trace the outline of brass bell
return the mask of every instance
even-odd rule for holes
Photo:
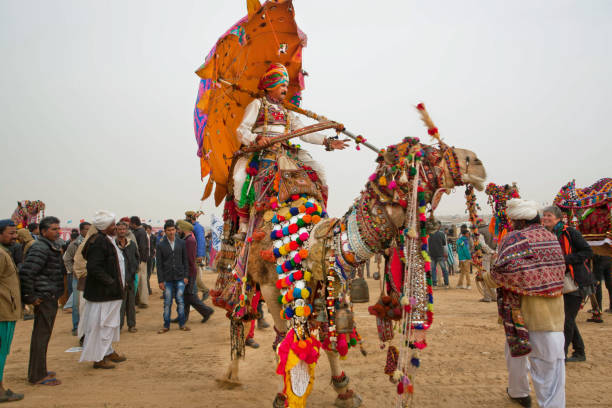
[[[353,332],[354,325],[353,312],[347,308],[346,304],[336,311],[336,331],[340,334],[344,333],[345,334]]]
[[[355,278],[351,283],[351,292],[350,290],[351,301],[354,303],[365,303],[369,302],[369,290],[367,282],[364,278],[360,277],[361,278]]]
[[[314,308],[317,316],[316,317],[316,321],[319,322],[324,323],[328,321],[327,316],[327,314],[325,308],[325,300],[321,298],[316,298],[314,301]]]

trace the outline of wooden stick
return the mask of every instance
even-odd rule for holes
[[[292,111],[303,115],[320,122],[329,121],[329,119],[321,115],[319,115],[311,111],[303,109],[283,101],[283,106],[288,109]],[[222,78],[218,78],[217,81],[222,84],[231,87],[235,90],[245,93],[249,95],[255,99],[262,97],[264,95],[262,93],[254,92],[243,88],[228,81]],[[358,142],[373,151],[379,154],[380,150],[378,148],[366,141]],[[345,129],[340,131],[340,132],[357,142],[358,136],[352,133]]]
[[[289,140],[293,138],[316,132],[323,130],[334,128],[340,128],[343,126],[338,123],[330,121],[325,121],[309,126],[297,130],[271,139],[270,142],[263,145],[254,145],[243,148],[234,153],[234,157],[236,157],[248,153],[263,150],[277,143]]]

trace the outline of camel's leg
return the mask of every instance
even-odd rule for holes
[[[241,383],[238,376],[239,372],[239,359],[235,359],[230,361],[228,368],[222,377],[216,379],[218,383],[221,387],[227,388],[231,388],[236,387],[241,385]]]
[[[360,406],[362,401],[361,398],[348,387],[349,383],[349,378],[343,372],[340,366],[339,357],[337,352],[326,350],[326,352],[330,365],[332,376],[332,385],[338,396],[334,405],[340,408],[355,408]]]
[[[274,326],[277,333],[287,333],[287,325],[286,321],[282,319],[280,314],[281,310],[281,307],[277,300],[280,294],[280,292],[275,285],[265,284],[260,286],[261,292],[266,303],[268,308],[269,313],[271,314],[274,321]]]

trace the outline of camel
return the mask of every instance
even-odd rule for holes
[[[425,193],[425,200],[433,210],[444,192],[448,193],[458,185],[470,184],[482,192],[486,175],[485,167],[473,151],[448,146],[440,141],[439,147],[421,144],[417,138],[406,138],[399,144],[390,146],[379,153],[375,172],[369,177],[364,189],[344,216],[339,218],[326,218],[320,204],[321,196],[312,197],[312,186],[306,186],[291,197],[287,208],[316,208],[314,214],[320,214],[318,223],[312,222],[300,229],[304,241],[301,248],[307,248],[309,253],[301,262],[302,272],[288,289],[282,282],[289,282],[291,273],[284,271],[285,259],[293,253],[302,254],[302,250],[275,257],[284,246],[281,236],[285,225],[279,215],[283,209],[256,204],[251,213],[251,223],[245,245],[239,245],[238,263],[247,276],[237,280],[243,287],[259,285],[261,294],[274,320],[274,328],[277,334],[273,347],[280,355],[288,332],[293,333],[289,342],[303,340],[308,347],[312,344],[316,355],[323,348],[330,364],[332,376],[332,386],[337,394],[335,406],[346,408],[358,407],[361,403],[359,395],[349,388],[349,379],[341,369],[339,358],[340,344],[334,342],[342,336],[335,331],[342,322],[332,320],[339,311],[328,305],[332,310],[326,313],[325,298],[333,292],[341,305],[345,300],[344,294],[327,290],[339,281],[353,279],[356,266],[365,262],[376,253],[383,253],[404,234],[409,239],[417,239],[407,233],[407,219],[414,219],[417,212],[416,188]],[[313,379],[313,358],[307,358],[286,371],[279,368],[276,373],[284,375],[283,391],[274,398],[273,407],[304,407]],[[233,358],[226,373],[219,381],[228,384],[238,384],[239,358]],[[346,276],[334,275],[334,259],[342,264]],[[302,298],[291,299],[296,287],[300,290],[308,289]],[[254,184],[259,178],[270,179],[269,173],[260,168]],[[242,302],[242,313],[249,313],[248,303]],[[293,220],[297,216],[297,212],[286,215]],[[359,225],[359,214],[367,226]],[[234,277],[241,276],[234,267]],[[280,158],[279,169],[284,169]],[[284,363],[281,356],[279,367]],[[237,294],[241,289],[232,289]],[[305,196],[300,192],[311,192]],[[308,273],[310,281],[304,279]],[[315,339],[321,339],[323,346]]]

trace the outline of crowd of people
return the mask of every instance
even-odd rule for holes
[[[11,220],[0,220],[0,402],[16,401],[25,397],[5,387],[3,381],[4,367],[17,321],[21,319],[33,319],[27,380],[34,385],[58,385],[62,382],[47,366],[47,351],[59,305],[72,310],[72,335],[77,336],[82,346],[80,362],[92,362],[95,369],[111,369],[128,358],[113,348],[126,321],[128,333],[136,333],[136,308],[147,309],[151,293],[150,278],[155,269],[164,302],[160,334],[167,333],[175,322],[181,331],[189,331],[188,321],[191,307],[201,314],[201,323],[206,323],[215,310],[204,304],[209,292],[202,280],[202,267],[211,261],[211,238],[197,220],[198,213],[189,210],[179,221],[168,220],[157,233],[137,217],[117,218],[109,211],[98,211],[90,222],[82,222],[67,243],[60,239],[60,219],[50,216],[19,230]],[[482,277],[483,302],[496,301],[506,336],[506,357],[509,376],[507,393],[512,400],[525,407],[531,406],[528,372],[532,377],[540,407],[565,406],[565,363],[585,362],[587,353],[575,318],[587,299],[592,301],[593,322],[601,323],[603,289],[604,283],[612,305],[612,258],[596,255],[580,233],[564,221],[564,215],[558,207],[547,207],[540,213],[535,203],[519,199],[508,201],[508,215],[514,229],[497,245],[481,233],[478,244],[484,255],[482,270],[477,274]],[[474,240],[466,225],[462,225],[456,234],[453,227],[443,230],[439,222],[430,233],[429,242],[433,286],[449,288],[449,274],[460,273],[457,288],[471,290],[472,260]],[[255,348],[254,321],[246,338],[247,345]],[[382,259],[378,257],[374,279],[379,278]],[[179,316],[172,320],[171,311],[174,302]],[[258,322],[261,328],[268,327],[262,316]],[[258,308],[263,317],[260,300]]]
[[[153,294],[150,284],[151,275],[155,270],[164,302],[160,334],[168,332],[172,323],[177,323],[181,331],[190,331],[187,323],[192,306],[201,316],[201,322],[206,323],[215,310],[203,303],[209,295],[201,276],[206,265],[210,265],[212,240],[197,219],[201,213],[186,211],[185,218],[177,221],[167,220],[162,229],[155,234],[152,227],[142,223],[139,217],[134,216],[117,219],[113,213],[99,210],[89,222],[81,222],[78,229],[73,230],[69,242],[60,239],[60,219],[50,216],[19,230],[11,219],[0,220],[0,403],[21,400],[24,396],[4,387],[3,378],[5,362],[10,350],[16,322],[22,319],[33,320],[28,371],[28,380],[31,384],[53,386],[62,384],[57,374],[47,369],[47,351],[59,306],[72,314],[72,335],[77,336],[82,349],[80,362],[92,362],[95,369],[111,369],[128,358],[113,348],[126,322],[128,333],[136,333],[136,308],[145,309],[149,307],[149,296]],[[174,301],[177,307],[178,317],[171,320],[171,308]]]

